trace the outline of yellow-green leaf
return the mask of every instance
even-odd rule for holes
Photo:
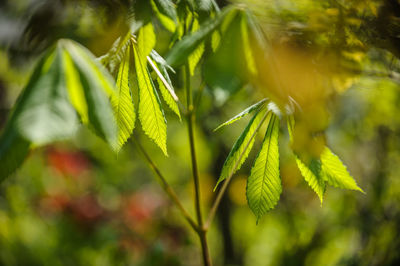
[[[136,115],[135,116],[134,108],[129,83],[129,76],[130,54],[130,47],[127,47],[121,63],[119,67],[116,84],[117,86],[117,91],[115,95],[111,100],[118,128],[118,142],[117,151],[119,151],[124,144],[130,137],[134,128]]]
[[[357,190],[361,192],[364,192],[357,184],[353,177],[349,173],[346,167],[342,162],[337,155],[336,155],[326,146],[320,156],[322,164],[322,170],[323,176],[327,183],[332,186],[340,188],[345,189]]]
[[[198,46],[190,55],[188,58],[189,70],[189,71],[192,76],[194,75],[194,71],[202,56],[204,52],[205,48],[204,42],[203,42],[198,45]],[[194,18],[192,25],[192,32],[196,32],[199,28],[199,23],[197,18]]]
[[[166,122],[161,106],[160,101],[151,79],[148,72],[147,67],[146,61],[141,60],[143,57],[139,55],[139,52],[135,45],[133,45],[134,57],[138,84],[139,90],[139,119],[141,123],[142,127],[144,131],[161,149],[167,156],[166,138],[167,140]]]
[[[214,189],[215,190],[219,183],[232,175],[238,170],[244,162],[248,156],[254,144],[255,136],[259,129],[262,123],[265,121],[268,110],[267,108],[262,108],[257,111],[233,146],[224,164],[218,181]]]
[[[250,44],[246,15],[244,13],[241,18],[241,22],[240,22],[242,37],[243,46],[243,50],[245,57],[248,69],[251,75],[255,76],[257,73],[256,65],[254,59],[251,45]]]
[[[275,207],[279,199],[282,192],[282,187],[279,166],[279,150],[278,146],[279,126],[279,118],[271,112],[268,126],[262,146],[260,151],[251,170],[251,173],[247,181],[246,194],[249,207],[257,217],[257,222],[266,212]]]
[[[146,58],[151,52],[155,45],[156,41],[156,37],[154,31],[154,29],[152,23],[148,23],[140,28],[139,31],[137,41],[138,49],[138,53],[141,57],[142,61],[146,62]]]

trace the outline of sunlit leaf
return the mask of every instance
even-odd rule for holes
[[[142,61],[146,62],[146,57],[150,54],[154,47],[156,42],[156,38],[153,27],[152,23],[148,23],[140,28],[139,31],[137,39],[138,51]]]
[[[184,63],[187,59],[195,50],[220,24],[228,13],[234,9],[229,7],[226,8],[216,15],[216,17],[208,20],[201,25],[200,26],[199,30],[191,34],[186,36],[173,47],[166,56],[166,60],[171,66],[175,67],[180,65]]]
[[[194,76],[194,71],[202,56],[204,52],[205,48],[204,42],[201,42],[188,58],[189,69],[190,75]],[[199,28],[199,23],[197,19],[196,18],[193,20],[192,27],[192,32],[196,32]]]
[[[340,188],[345,189],[357,190],[363,192],[364,192],[357,184],[353,177],[349,173],[345,165],[341,161],[338,156],[333,153],[329,148],[325,147],[320,157],[322,165],[323,177],[329,185]]]
[[[163,72],[162,74],[160,70],[153,60],[149,57],[148,56],[148,61],[155,72],[157,76],[157,83],[158,81],[160,91],[163,98],[169,107],[179,118],[181,121],[181,117],[179,109],[178,104],[177,105],[178,98],[173,88],[172,83],[167,72],[165,67],[161,65],[161,69]]]
[[[248,29],[247,20],[245,14],[242,14],[240,25],[241,27],[242,40],[243,46],[243,51],[245,56],[246,62],[246,64],[251,75],[255,76],[257,73],[256,65],[254,59],[252,50],[252,46],[250,44],[249,34]]]
[[[171,32],[175,32],[176,28],[177,14],[172,2],[168,0],[157,0],[157,3],[160,5],[161,9],[165,12],[162,12],[154,0],[151,0],[151,5],[154,12],[157,17],[161,23],[167,30]]]
[[[235,116],[217,127],[217,128],[213,130],[216,131],[221,128],[227,125],[229,125],[239,120],[247,115],[253,111],[256,110],[262,106],[267,100],[268,99],[264,99],[247,108]]]
[[[78,127],[79,121],[75,111],[69,100],[65,84],[65,78],[63,74],[62,54],[59,45],[49,51],[38,63],[27,85],[18,99],[4,129],[0,138],[0,180],[2,180],[18,168],[28,153],[31,143],[37,146],[44,145],[54,141],[67,139],[74,135]]]
[[[110,146],[114,149],[117,147],[117,127],[109,98],[115,97],[115,84],[111,76],[102,65],[97,62],[92,54],[84,47],[75,42],[68,40],[63,40],[59,42],[63,48],[67,51],[77,70],[70,72],[70,75],[79,75],[79,77],[73,77],[77,80],[79,79],[82,86],[86,102],[88,114],[88,126],[99,136],[108,142]]]
[[[250,175],[247,181],[246,194],[249,206],[257,218],[257,222],[264,214],[276,205],[282,192],[282,187],[279,168],[279,151],[278,146],[279,124],[279,118],[271,112],[268,126],[261,149],[256,159]]]
[[[127,47],[123,60],[120,65],[117,77],[116,86],[117,84],[117,92],[111,100],[113,107],[114,112],[118,127],[118,144],[117,151],[121,149],[121,148],[131,135],[134,128],[136,115],[135,116],[134,108],[129,83],[130,47]]]
[[[301,173],[305,180],[318,196],[322,205],[324,193],[326,189],[326,185],[321,173],[321,162],[319,159],[313,158],[307,163],[302,161],[296,153],[295,155],[296,163]],[[294,119],[291,115],[288,119],[288,128],[289,134],[291,139],[293,139],[292,135],[294,124]]]
[[[166,121],[161,107],[160,100],[155,89],[147,69],[146,61],[143,61],[141,56],[138,54],[138,50],[135,45],[133,45],[135,64],[136,71],[139,90],[139,119],[142,125],[144,131],[161,149],[167,156],[166,138],[167,139],[166,125]]]
[[[244,162],[248,156],[254,144],[256,134],[258,131],[262,123],[265,121],[268,110],[267,108],[262,108],[257,111],[244,130],[238,139],[233,146],[227,158],[224,163],[219,179],[214,189],[215,190],[219,183],[235,173],[241,166]]]

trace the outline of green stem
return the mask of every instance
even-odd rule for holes
[[[193,105],[192,90],[190,82],[190,75],[189,66],[187,62],[183,68],[184,76],[184,82],[186,91],[187,107],[187,112],[188,134],[190,146],[190,151],[192,168],[192,172],[194,184],[195,194],[195,200],[194,200],[197,219],[198,228],[199,228],[198,234],[200,239],[202,249],[202,253],[203,261],[205,266],[212,266],[211,259],[209,252],[207,240],[206,236],[207,230],[204,230],[203,225],[203,221],[201,209],[201,200],[200,191],[199,174],[196,153],[194,134],[194,130],[193,130],[195,119],[194,107]]]
[[[172,188],[168,183],[156,165],[152,160],[140,143],[138,142],[133,138],[132,137],[132,142],[136,145],[137,149],[141,152],[146,161],[149,165],[151,169],[153,169],[160,182],[163,189],[167,194],[175,205],[177,206],[181,213],[189,224],[196,232],[200,231],[194,220],[190,217],[189,213],[186,211],[176,194]]]

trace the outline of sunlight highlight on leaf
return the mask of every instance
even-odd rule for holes
[[[260,152],[258,154],[250,175],[247,181],[246,194],[249,206],[257,218],[257,222],[266,212],[275,207],[279,199],[282,192],[282,186],[280,177],[279,162],[279,149],[278,145],[279,127],[279,120],[277,116],[271,113],[268,126]]]
[[[135,65],[139,90],[139,119],[142,125],[144,132],[159,146],[167,157],[167,153],[166,140],[167,140],[166,121],[161,106],[160,101],[151,79],[147,69],[146,61],[142,60],[135,45],[133,46]]]
[[[135,113],[129,84],[130,54],[130,47],[127,47],[125,54],[119,68],[116,85],[117,85],[117,92],[115,96],[111,100],[117,123],[118,127],[118,142],[117,151],[119,151],[124,144],[129,138],[131,135],[135,125],[136,114]]]

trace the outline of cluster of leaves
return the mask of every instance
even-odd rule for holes
[[[221,174],[216,187],[221,182],[232,177],[235,172],[238,171],[248,156],[254,144],[256,135],[264,123],[267,123],[267,129],[262,144],[261,148],[256,158],[249,177],[247,181],[246,194],[249,206],[256,216],[257,220],[276,205],[279,200],[282,190],[279,165],[279,148],[278,143],[280,119],[281,113],[275,104],[265,99],[246,109],[231,119],[219,126],[216,130],[222,127],[233,123],[251,113],[255,113],[233,146],[223,166]],[[346,167],[337,156],[327,147],[325,147],[319,158],[312,158],[308,160],[301,159],[299,155],[294,152],[297,165],[301,173],[305,180],[318,196],[322,204],[327,184],[339,188],[357,190],[363,192],[357,185],[354,179],[348,172]],[[295,125],[293,115],[287,115],[289,136],[293,139],[293,133]]]
[[[10,174],[21,164],[31,148],[70,138],[75,134],[80,122],[92,129],[95,134],[102,138],[117,152],[131,135],[135,125],[135,113],[129,79],[130,59],[131,49],[133,52],[139,93],[139,117],[144,131],[167,155],[166,142],[166,121],[159,97],[147,66],[147,62],[155,71],[162,96],[170,108],[180,117],[179,109],[176,102],[178,99],[173,90],[166,68],[165,61],[152,49],[155,43],[155,38],[151,24],[142,27],[139,31],[137,39],[129,32],[119,46],[119,53],[122,53],[122,60],[119,66],[115,85],[113,77],[108,72],[86,48],[70,40],[61,40],[45,54],[35,68],[29,82],[17,102],[1,137],[0,145],[0,179],[4,178]]]
[[[220,62],[222,58],[232,57],[226,47],[233,43],[240,43],[240,48],[245,65],[229,65],[232,69],[225,72],[221,80],[212,79],[205,69],[205,80],[210,87],[218,87],[223,86],[240,87],[258,74],[260,70],[254,57],[255,47],[262,48],[266,47],[266,40],[251,12],[233,5],[220,10],[213,1],[204,1],[199,6],[189,1],[181,1],[176,5],[167,0],[151,1],[146,3],[164,27],[174,35],[171,41],[172,47],[164,59],[153,49],[156,43],[156,38],[152,22],[138,17],[130,31],[116,42],[108,54],[97,60],[86,48],[70,40],[60,40],[55,47],[51,48],[37,65],[31,78],[16,104],[0,140],[0,180],[12,173],[23,161],[30,148],[69,138],[75,133],[79,122],[86,125],[118,152],[131,135],[135,126],[136,114],[134,102],[138,102],[137,113],[143,130],[160,148],[167,156],[167,125],[159,94],[174,113],[181,119],[178,102],[167,70],[187,63],[189,74],[194,76],[196,67],[208,49],[217,55],[205,65]],[[277,204],[282,190],[280,177],[278,141],[281,112],[272,101],[265,99],[248,108],[221,126],[230,124],[251,113],[255,114],[234,145],[225,162],[217,185],[225,179],[230,179],[246,160],[254,144],[256,135],[264,123],[268,125],[263,142],[247,182],[247,193],[248,204],[258,219]],[[302,175],[322,201],[326,183],[337,187],[362,191],[358,186],[338,157],[325,147],[318,158],[302,158],[300,154],[296,154],[296,161]],[[288,128],[291,136],[296,133],[293,117],[289,116]],[[204,11],[204,6],[212,17],[201,22],[198,13]],[[158,90],[153,80],[149,67],[153,70],[158,84]],[[104,66],[115,72],[116,82]],[[241,34],[235,34],[234,30],[239,27]],[[255,40],[257,45],[249,45]]]

